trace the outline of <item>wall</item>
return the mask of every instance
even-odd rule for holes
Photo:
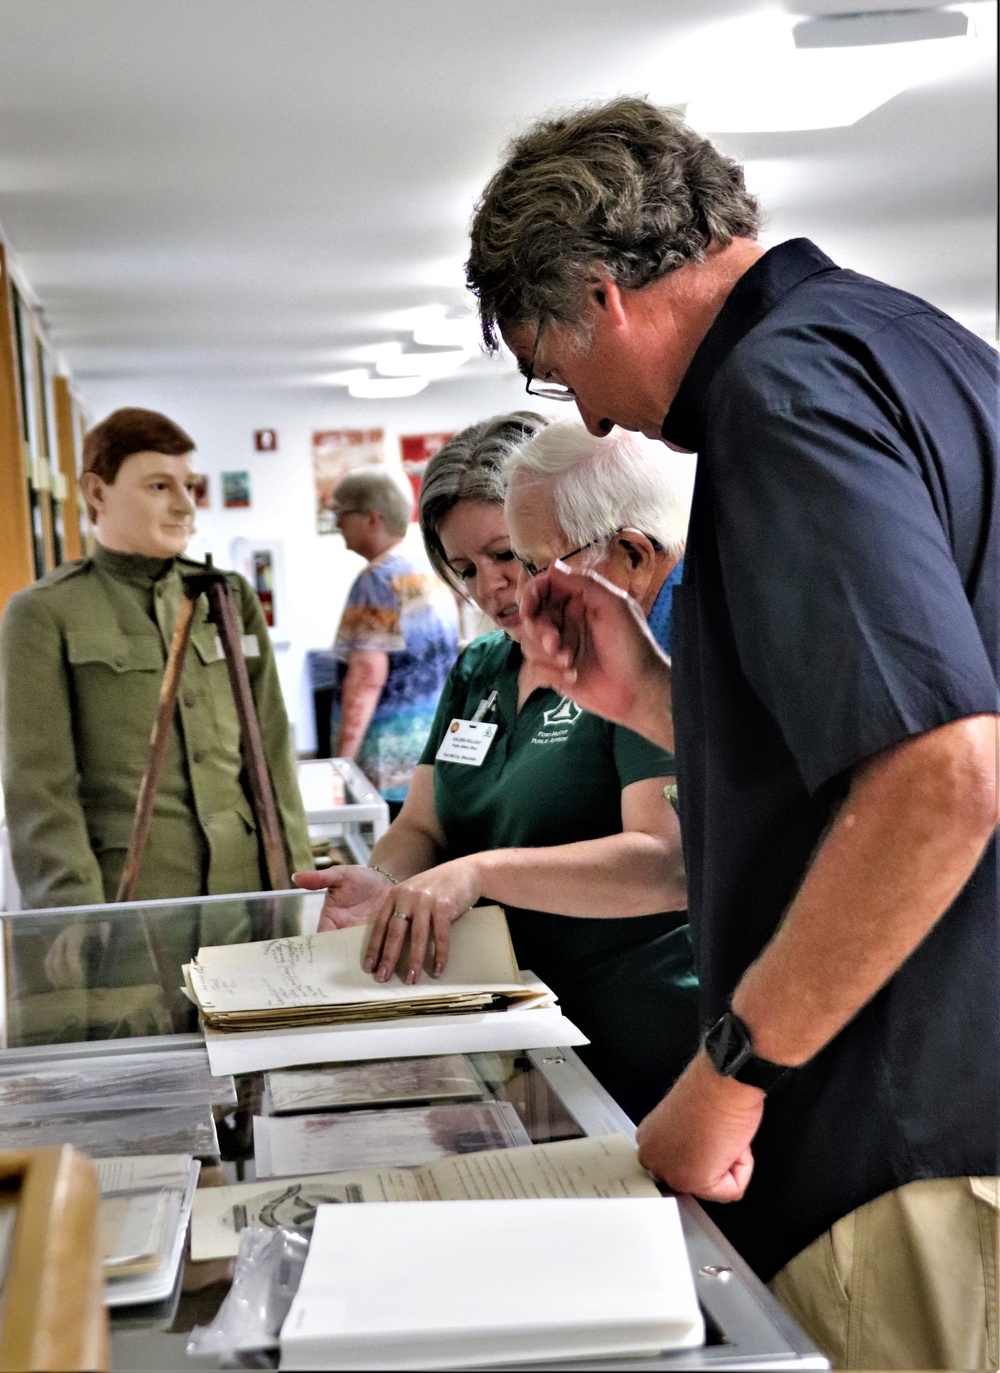
[[[150,382],[83,382],[80,387],[92,423],[121,405],[137,405],[164,411],[193,437],[197,446],[196,468],[210,476],[211,509],[198,511],[197,531],[189,552],[197,558],[211,551],[217,566],[232,567],[231,543],[240,537],[283,541],[286,596],[289,604],[288,631],[275,639],[282,683],[299,751],[308,751],[315,745],[311,701],[304,671],[305,650],[330,646],[350,584],[364,563],[345,549],[341,536],[316,534],[310,440],[314,429],[383,427],[388,458],[398,457],[401,433],[448,432],[504,410],[533,408],[563,419],[577,413],[568,406],[534,401],[525,396],[523,379],[510,367],[497,363],[492,374],[434,382],[417,397],[379,402],[354,400],[341,388],[264,391],[247,387],[225,390]],[[227,510],[221,504],[221,472],[246,469],[251,474],[251,508]],[[253,430],[276,428],[280,445],[275,453],[254,452]]]

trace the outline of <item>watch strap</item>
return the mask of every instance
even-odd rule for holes
[[[735,1012],[728,1010],[707,1032],[704,1043],[706,1052],[716,1071],[735,1080],[768,1092],[792,1071],[791,1066],[778,1064],[753,1053],[752,1037],[748,1026]]]

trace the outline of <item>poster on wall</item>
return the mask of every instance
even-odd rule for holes
[[[210,509],[210,499],[209,478],[207,474],[196,474],[192,475],[194,483],[193,494],[196,509]]]
[[[281,539],[239,538],[232,541],[230,551],[233,568],[247,578],[258,598],[275,647],[287,643],[288,628],[287,624],[283,545]]]
[[[355,467],[385,462],[384,434],[381,428],[364,430],[331,430],[314,432],[312,445],[318,534],[331,534],[337,532],[333,514],[333,491],[346,474]]]
[[[248,508],[251,504],[250,475],[247,471],[222,472],[221,478],[223,502],[224,508]]]
[[[450,432],[432,434],[401,436],[400,442],[402,466],[413,489],[415,505],[418,501],[424,472],[429,461],[453,436]]]
[[[269,452],[276,451],[278,447],[278,437],[276,429],[253,430],[254,446],[256,452]]]

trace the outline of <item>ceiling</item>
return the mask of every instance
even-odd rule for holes
[[[0,0],[0,224],[42,308],[51,339],[78,380],[164,378],[197,387],[227,385],[317,386],[341,369],[370,365],[380,344],[405,343],[422,307],[468,310],[461,265],[470,210],[506,139],[542,110],[634,90],[666,103],[689,99],[692,52],[703,65],[726,47],[731,61],[748,23],[777,10],[739,0],[244,0]],[[996,334],[995,44],[979,39],[960,69],[941,66],[849,127],[793,132],[721,133],[715,141],[743,161],[767,211],[766,242],[806,233],[838,260],[926,296],[989,338]],[[973,4],[981,37],[996,33],[995,4]],[[459,378],[506,365],[476,355]],[[741,79],[757,78],[748,56]]]

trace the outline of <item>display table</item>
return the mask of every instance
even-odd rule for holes
[[[177,997],[181,966],[204,944],[234,943],[315,930],[322,901],[321,894],[292,892],[25,913],[2,918],[3,1049],[0,1067],[50,1061],[55,1054],[86,1082],[86,1060],[116,1048],[123,1061],[141,1053],[153,1083],[161,1061],[165,1076],[178,1055],[201,1043],[193,1008]],[[827,1364],[691,1198],[680,1198],[683,1226],[709,1336],[705,1348],[652,1358],[571,1365],[607,1368],[826,1368]],[[619,1132],[633,1138],[633,1125],[570,1048],[468,1055],[488,1099],[510,1104],[531,1140],[537,1143]],[[171,1298],[152,1307],[126,1307],[112,1312],[112,1362],[117,1369],[174,1369],[216,1366],[187,1359],[185,1348],[191,1327],[210,1323],[228,1289],[231,1268],[227,1262],[186,1263]],[[215,1110],[219,1157],[203,1157],[204,1181],[243,1182],[255,1178],[253,1119],[268,1110],[262,1073],[238,1077],[235,1107],[222,1092]],[[47,978],[58,940],[80,946],[82,986],[52,989]]]
[[[297,773],[311,838],[328,837],[339,839],[357,863],[367,864],[373,847],[389,827],[388,806],[375,787],[352,760],[324,758],[299,762]]]

